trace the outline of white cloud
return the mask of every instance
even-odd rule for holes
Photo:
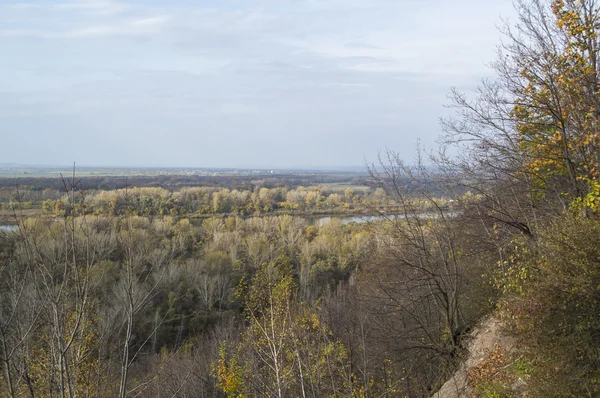
[[[364,83],[360,83],[340,82],[331,82],[333,83],[328,83],[327,85],[332,87],[351,88],[368,88],[372,86],[371,84]]]
[[[117,24],[107,25],[89,26],[72,30],[62,33],[58,33],[51,37],[62,38],[73,38],[77,39],[90,38],[96,38],[114,36],[151,36],[160,33],[162,29],[170,20],[170,16],[153,16],[121,21]]]
[[[127,4],[122,2],[107,0],[79,0],[75,1],[60,3],[56,3],[54,6],[58,8],[80,10],[94,13],[98,15],[109,16],[120,14],[131,7]]]

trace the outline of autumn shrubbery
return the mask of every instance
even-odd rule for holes
[[[600,390],[600,219],[571,215],[566,215],[555,220],[541,229],[535,241],[525,242],[516,245],[508,262],[502,271],[501,286],[506,292],[500,304],[501,311],[517,333],[523,337],[526,352],[534,367],[528,386],[533,396],[575,397],[584,396],[599,396]]]

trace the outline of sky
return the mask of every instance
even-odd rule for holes
[[[488,66],[502,37],[497,30],[501,18],[512,19],[512,0],[107,0],[16,1],[0,0],[0,163],[63,165],[76,161],[81,166],[111,166],[297,168],[354,166],[375,160],[380,150],[393,149],[408,161],[414,158],[416,144],[432,149],[441,132],[437,119],[448,114],[446,95],[453,86],[465,91],[473,90],[484,77],[493,76]]]

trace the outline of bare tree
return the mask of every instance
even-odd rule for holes
[[[362,291],[372,315],[371,320],[377,330],[379,343],[411,359],[404,363],[408,376],[416,384],[415,391],[431,392],[437,388],[445,375],[452,369],[460,347],[460,337],[466,327],[461,300],[465,286],[464,282],[465,266],[459,245],[459,226],[447,200],[433,194],[431,190],[440,187],[436,175],[426,168],[419,158],[416,166],[408,167],[395,152],[388,151],[381,155],[379,164],[369,168],[373,182],[385,191],[388,198],[400,212],[393,215],[383,215],[384,220],[376,231],[378,254],[365,271],[361,281],[365,285]]]
[[[134,336],[134,332],[138,315],[160,291],[161,282],[166,274],[166,268],[172,257],[172,253],[158,248],[152,249],[146,246],[149,242],[145,241],[142,232],[135,229],[130,215],[126,214],[119,222],[119,242],[124,254],[124,260],[122,264],[122,271],[117,290],[117,304],[120,308],[124,332],[121,342],[121,364],[119,390],[119,397],[126,397],[132,391],[139,393],[140,386],[129,389],[130,368],[139,356],[145,346],[163,322],[167,314],[156,322],[153,331],[147,336]],[[147,387],[147,383],[142,383],[143,387]],[[130,199],[126,196],[126,202]]]

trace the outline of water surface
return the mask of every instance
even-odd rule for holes
[[[0,225],[0,231],[13,231],[17,230],[18,226],[19,225]]]

